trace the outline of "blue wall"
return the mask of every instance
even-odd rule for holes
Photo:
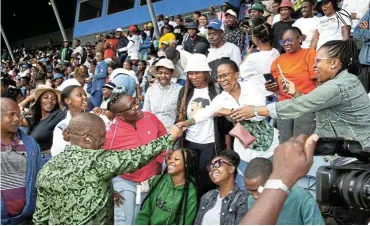
[[[80,0],[78,0],[77,5],[75,23],[73,36],[74,38],[81,37],[101,32],[105,32],[120,27],[124,28],[134,24],[140,24],[145,23],[151,20],[147,5],[139,6],[140,0],[136,0],[135,4],[135,8],[126,11],[120,12],[114,14],[106,15],[107,7],[107,0],[103,0],[102,17],[97,18],[82,22],[78,22],[80,4]],[[163,0],[152,4],[156,15],[161,14],[165,15],[165,16],[182,14],[192,12],[198,10],[207,9],[210,5],[219,6],[225,1],[223,0]],[[241,0],[225,0],[233,5]]]

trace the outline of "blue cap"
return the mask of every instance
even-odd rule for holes
[[[218,31],[223,29],[221,29],[222,25],[222,22],[218,19],[213,19],[211,20],[210,20],[208,25],[207,28],[210,28]]]
[[[109,82],[105,84],[102,88],[107,88],[113,90],[113,89],[117,87],[116,86],[113,82]]]
[[[62,74],[58,73],[53,76],[53,80],[55,80],[59,78],[64,78],[64,76]]]

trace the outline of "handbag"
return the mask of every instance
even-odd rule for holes
[[[239,139],[239,140],[242,144],[245,149],[249,146],[254,142],[256,141],[256,138],[249,133],[240,123],[237,123],[235,127],[229,132],[230,135]]]

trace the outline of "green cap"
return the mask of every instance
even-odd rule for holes
[[[255,5],[254,3],[249,11],[254,10],[255,10],[259,11],[263,13],[264,11],[264,6],[260,3],[255,3]]]

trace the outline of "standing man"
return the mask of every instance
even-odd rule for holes
[[[235,12],[233,10],[229,9],[225,14],[226,18],[224,30],[224,41],[232,43],[239,47],[240,51],[241,50],[243,49],[244,41],[244,36],[240,29],[238,24],[237,21],[237,16]]]
[[[91,82],[91,89],[89,90],[92,97],[92,98],[89,99],[89,110],[91,110],[95,107],[100,107],[102,100],[102,87],[104,86],[107,74],[108,66],[108,64],[104,61],[103,56],[101,52],[97,52],[99,53],[96,53],[96,57],[97,64],[95,69],[95,73],[91,76],[90,77],[88,81]]]
[[[61,50],[61,60],[65,62],[69,62],[71,58],[73,50],[70,48],[69,43],[66,39],[64,42],[64,46]]]
[[[199,42],[208,42],[206,38],[202,36],[197,35],[198,31],[199,32],[197,24],[193,22],[192,22],[188,24],[186,28],[188,29],[188,36],[184,38],[183,45],[184,50],[188,52],[193,53],[195,45]]]
[[[81,64],[85,62],[82,62],[83,52],[83,47],[81,45],[81,41],[79,39],[75,39],[74,41],[75,49],[73,50],[72,57],[77,57],[79,59],[79,63]]]
[[[109,59],[115,60],[116,58],[116,54],[118,43],[119,40],[115,37],[115,31],[113,30],[109,32],[108,37],[105,42],[104,47],[105,48],[104,53],[104,59],[111,58]]]
[[[134,98],[126,94],[115,94],[113,100],[109,105],[109,109],[115,116],[114,122],[106,134],[106,141],[103,147],[109,150],[126,150],[133,149],[146,144],[166,134],[167,132],[165,127],[155,115],[149,112],[142,112],[140,108],[140,103],[137,98]],[[133,225],[140,208],[141,203],[148,193],[150,179],[156,175],[160,174],[164,157],[164,152],[154,159],[140,169],[133,172],[114,177],[112,180],[114,189],[117,194],[113,197],[117,201],[121,196],[125,199],[123,204],[116,203],[114,210],[115,212],[115,224]]]
[[[21,123],[22,118],[20,110],[17,104],[14,100],[7,98],[1,98],[1,184],[1,225],[9,224],[13,225],[18,224],[31,224],[31,219],[35,209],[36,201],[36,189],[35,185],[37,174],[41,166],[40,148],[34,139],[23,132],[18,127]]]
[[[283,1],[280,6],[279,5],[278,11],[281,17],[281,20],[273,25],[272,30],[273,36],[273,40],[272,47],[278,50],[281,54],[285,52],[283,48],[279,43],[282,38],[283,33],[289,28],[291,27],[294,22],[291,17],[291,13],[293,12],[293,3],[289,0],[283,0]]]
[[[116,31],[116,37],[118,40],[118,45],[117,49],[119,49],[123,48],[127,46],[129,42],[129,39],[121,33],[123,32],[122,28],[117,28]],[[127,51],[118,52],[118,56],[117,61],[116,63],[121,66],[123,64],[126,59],[128,54]]]
[[[318,28],[319,24],[319,18],[313,15],[313,8],[314,6],[312,0],[304,0],[302,4],[302,8],[301,10],[303,17],[297,20],[296,21],[292,26],[300,29],[303,35],[302,49],[303,48],[309,48],[315,31]]]
[[[104,46],[103,35],[101,34],[97,34],[99,35],[96,35],[97,44],[95,46],[95,55],[98,52],[100,52],[104,54]]]
[[[208,39],[211,46],[209,53],[207,57],[208,63],[212,70],[212,78],[216,79],[218,65],[221,58],[228,58],[232,60],[239,66],[241,62],[241,52],[238,46],[232,43],[225,41],[223,37],[222,23],[219,19],[214,19],[209,22],[208,27]]]
[[[245,1],[241,3],[239,11],[239,15],[238,20],[241,21],[245,18],[243,17],[247,17],[249,16],[249,12],[252,6],[253,2],[252,0],[243,0]]]
[[[297,187],[291,188],[289,193],[280,212],[277,223],[279,225],[325,225],[324,221],[317,203],[313,196],[309,192]],[[264,188],[263,187],[267,185],[266,183],[272,173],[272,163],[269,159],[261,158],[255,158],[250,161],[244,173],[244,181],[249,193],[251,194],[248,199],[248,209],[252,208],[256,200],[258,199]]]

